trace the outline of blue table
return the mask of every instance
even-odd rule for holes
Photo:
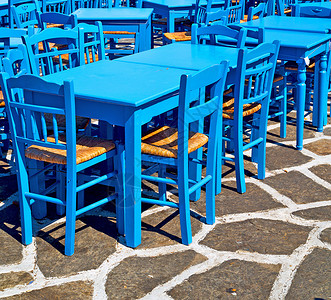
[[[163,17],[167,18],[167,32],[175,32],[175,18],[184,17],[188,17],[192,12],[193,5],[197,2],[194,0],[143,0],[143,7],[148,8],[153,8],[155,14],[161,15]],[[214,0],[211,8],[219,8],[224,7],[225,1],[223,0]],[[200,4],[207,6],[207,0],[201,0]]]
[[[86,23],[93,24],[97,21],[101,21],[103,25],[104,31],[120,31],[139,32],[139,51],[142,51],[150,49],[152,44],[151,37],[151,18],[153,10],[146,8],[132,8],[120,7],[118,8],[112,8],[108,9],[104,8],[81,8],[72,13],[78,16],[77,17],[78,22],[82,22]]]
[[[304,111],[305,109],[306,85],[306,60],[304,59],[315,57],[316,59],[315,76],[315,89],[314,94],[317,99],[318,116],[317,121],[317,131],[323,131],[323,114],[324,108],[327,102],[328,78],[326,73],[327,65],[327,55],[329,51],[329,44],[331,39],[331,35],[319,32],[311,32],[299,30],[297,31],[284,28],[280,25],[281,29],[277,29],[276,25],[272,25],[276,28],[265,28],[265,42],[271,42],[276,39],[280,41],[280,46],[279,59],[287,61],[296,61],[298,64],[297,87],[297,121],[297,127],[296,125],[297,135],[296,146],[299,151],[303,148]],[[267,17],[264,21],[256,20],[241,24],[244,26],[250,27],[254,21],[264,22],[270,18],[281,18],[279,17]],[[292,19],[289,16],[284,18]],[[320,20],[318,19],[318,25]]]
[[[175,68],[116,60],[112,61],[103,61],[78,67],[62,72],[43,77],[50,82],[61,83],[65,80],[73,80],[76,98],[76,115],[100,119],[112,124],[124,127],[126,151],[125,186],[125,198],[124,205],[127,219],[131,222],[125,222],[126,226],[125,232],[128,246],[135,247],[141,243],[141,174],[140,170],[141,164],[141,126],[150,121],[153,116],[160,114],[178,106],[178,99],[179,79],[182,74],[191,74],[197,71],[193,65],[191,69]],[[216,59],[212,58],[210,64],[206,61],[202,64],[197,56],[197,66],[213,65]],[[208,55],[208,45],[201,45],[202,53]],[[180,51],[170,46],[169,55],[174,55]],[[229,58],[219,52],[218,61]],[[153,56],[155,49],[146,52]],[[237,65],[236,59],[232,59],[232,64]],[[36,100],[42,103],[45,99]],[[212,55],[214,48],[210,47]],[[118,230],[123,233],[123,227]]]

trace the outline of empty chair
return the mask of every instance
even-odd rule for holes
[[[114,158],[116,151],[114,142],[86,136],[76,136],[75,113],[75,96],[72,82],[66,81],[60,85],[46,82],[42,78],[31,75],[25,75],[15,78],[9,78],[8,73],[1,73],[0,79],[2,88],[4,92],[9,118],[17,170],[22,233],[22,240],[25,245],[32,243],[32,234],[31,205],[36,201],[42,201],[54,203],[64,206],[66,211],[65,254],[70,255],[74,254],[75,232],[75,219],[80,214],[116,198],[116,194],[110,194],[103,199],[77,210],[76,205],[77,193],[82,192],[88,187],[113,177],[116,172],[107,170],[101,177],[94,178],[90,177],[87,183],[77,186],[77,178],[81,172],[100,162]],[[57,187],[58,181],[54,182],[43,191],[31,191],[31,178],[26,165],[29,160],[35,160],[47,163],[45,170],[38,172],[40,173],[50,169],[54,165],[67,178],[59,182],[65,185],[65,198],[54,197],[49,194]],[[65,134],[61,134],[58,130],[55,114],[66,115],[66,129]],[[48,136],[45,120],[45,113],[52,114],[53,118],[53,134]],[[46,101],[49,97],[53,101]]]
[[[191,243],[192,239],[190,216],[189,195],[204,185],[206,185],[206,224],[213,224],[215,220],[215,171],[217,139],[216,138],[221,127],[221,103],[222,99],[218,95],[222,95],[228,67],[228,62],[224,61],[219,65],[212,66],[192,75],[182,75],[180,81],[178,116],[177,124],[173,127],[165,126],[155,129],[143,136],[142,141],[142,161],[150,162],[157,165],[144,171],[141,179],[159,183],[159,200],[146,198],[142,198],[142,202],[169,206],[179,209],[181,229],[182,243],[187,245]],[[189,154],[202,148],[208,141],[208,146],[206,174],[204,178],[196,182],[188,178],[189,158]],[[210,127],[208,136],[198,131],[193,132],[189,130],[191,123],[202,122],[210,115],[209,127]],[[173,184],[178,185],[179,198],[178,203],[166,200],[166,184]],[[166,172],[166,166],[172,166],[177,168],[177,177]],[[207,92],[206,87],[210,87],[212,91],[211,99],[207,102]],[[205,164],[203,160],[196,159],[195,162],[199,164]],[[150,176],[153,172],[158,172],[158,177]],[[197,92],[201,96],[197,98]]]
[[[293,6],[292,9],[292,14],[296,17],[301,17],[320,18],[331,18],[331,9],[329,8],[317,5],[311,5],[311,3],[310,3],[306,5],[304,4],[298,4]]]
[[[78,25],[77,19],[77,15],[69,15],[56,12],[48,12],[39,14],[38,13],[39,27],[43,30],[50,27],[57,27],[67,29],[72,29],[76,26]]]
[[[258,179],[265,179],[266,149],[266,141],[267,125],[270,96],[276,65],[279,48],[279,42],[275,40],[272,44],[264,43],[252,49],[240,49],[239,53],[234,90],[234,97],[225,98],[223,105],[223,120],[224,124],[223,133],[223,142],[227,144],[227,149],[233,153],[234,157],[223,156],[224,160],[234,161],[236,174],[237,190],[240,194],[246,191],[244,168],[244,151],[248,149],[252,148],[252,161],[258,163]],[[221,159],[218,159],[218,174],[217,193],[221,192]],[[244,143],[243,134],[249,134],[250,141]]]
[[[249,21],[266,16],[267,14],[266,9],[266,5],[265,3],[261,3],[256,7],[250,7],[248,11],[247,20],[248,21]],[[244,21],[246,21],[245,18]]]
[[[11,14],[17,28],[27,28],[30,26],[35,27],[39,26],[38,25],[37,13],[40,12],[40,8],[37,0],[31,0],[31,1],[23,3],[19,3],[18,5],[12,5],[10,9],[11,10]]]
[[[43,13],[50,12],[55,12],[69,15],[72,11],[71,10],[71,0],[42,0],[42,11]]]
[[[101,60],[105,59],[105,50],[103,32],[102,25],[100,21],[99,21],[92,25],[81,23],[78,25],[79,39],[80,61],[80,65],[87,64]]]

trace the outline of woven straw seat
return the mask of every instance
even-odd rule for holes
[[[180,32],[164,33],[164,36],[169,40],[175,40],[176,42],[185,41],[190,41],[191,39],[191,32],[189,31],[185,31],[187,32]]]
[[[248,21],[248,15],[244,15],[244,19],[240,20],[240,23],[243,23]],[[258,16],[253,16],[253,20],[255,20],[259,18]]]
[[[92,159],[111,150],[115,148],[115,144],[111,140],[107,140],[94,137],[84,136],[77,136],[76,143],[76,163],[79,164]],[[27,148],[25,152],[25,156],[29,158],[50,163],[62,164],[66,164],[66,150],[62,150],[38,146],[34,145]],[[66,140],[66,135],[59,135],[59,143],[65,144]],[[48,142],[56,142],[53,136],[48,137]]]
[[[177,146],[178,134],[177,129],[166,126],[164,126],[149,133],[142,138],[141,150],[143,154],[147,154],[165,157],[173,158],[177,158],[178,144]],[[190,132],[190,135],[188,143],[188,152],[190,153],[198,149],[204,145],[208,142],[208,138],[205,134]]]
[[[84,130],[88,126],[90,119],[88,118],[77,116],[76,117],[76,128],[79,129]],[[66,120],[64,115],[56,115],[57,124],[59,129],[62,130],[64,130],[66,125]],[[48,130],[52,129],[53,127],[53,125],[52,114],[47,114],[46,112],[45,117],[46,125]]]
[[[273,83],[275,83],[283,80],[285,78],[283,76],[279,74],[275,74],[274,76]]]
[[[285,64],[285,70],[288,71],[298,71],[298,67],[296,63],[291,61],[290,61]],[[310,73],[314,73],[315,62],[313,62],[308,66],[306,68],[306,72]]]
[[[223,101],[223,118],[229,119],[233,119],[234,109],[234,99],[235,98],[226,96]],[[250,115],[256,112],[261,109],[262,105],[258,103],[252,103],[248,104],[244,104],[243,109],[243,117],[249,116]]]
[[[0,101],[0,108],[6,107],[5,106],[5,102],[4,101]]]

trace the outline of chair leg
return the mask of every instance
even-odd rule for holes
[[[74,253],[75,235],[76,208],[76,170],[68,170],[67,174],[68,178],[67,177],[66,194],[66,218],[65,241],[65,255],[70,256]]]
[[[235,130],[234,135],[234,141],[235,139],[234,146],[235,150],[234,154],[235,158],[234,157],[235,165],[236,181],[237,187],[237,191],[240,193],[245,193],[246,191],[245,179],[244,168],[243,144],[242,130]],[[239,124],[241,127],[242,128],[242,124]]]
[[[287,115],[287,90],[286,77],[284,76],[282,88],[282,91],[283,97],[280,104],[280,109],[282,112],[281,116],[280,117],[280,137],[282,138],[286,138],[286,133]]]
[[[162,183],[160,182],[158,183],[159,195],[159,200],[161,201],[165,201],[167,200],[166,196],[166,192],[167,188],[166,187],[166,183]],[[166,165],[160,164],[159,163],[158,176],[158,177],[165,178],[166,169]]]
[[[65,198],[65,180],[66,176],[64,172],[60,170],[60,167],[62,166],[56,166],[56,180],[60,183],[57,185],[56,192],[56,197],[59,199],[64,200]],[[63,216],[65,213],[65,206],[61,205],[56,205],[56,211],[57,215]]]
[[[189,196],[188,189],[188,170],[184,167],[185,163],[180,163],[178,166],[178,184],[179,202],[179,206],[180,222],[181,230],[182,244],[189,245],[192,241],[191,223],[190,216]],[[185,160],[179,157],[177,162],[182,162]]]
[[[117,147],[117,154],[114,159],[114,164],[115,168],[118,172],[117,177],[117,183],[115,187],[115,190],[117,194],[116,203],[116,221],[117,229],[119,234],[123,235],[125,234],[124,217],[124,207],[125,187],[124,183],[125,173],[125,158],[124,145],[118,143],[116,147]]]

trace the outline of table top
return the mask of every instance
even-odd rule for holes
[[[64,80],[73,81],[75,95],[80,98],[123,106],[138,107],[158,98],[179,90],[180,76],[183,74],[190,74],[195,72],[195,71],[149,65],[137,64],[123,62],[103,60],[98,62],[81,66],[68,70],[49,75],[43,77],[46,81],[62,84]]]
[[[111,9],[103,8],[81,8],[72,13],[76,15],[78,20],[93,20],[97,21],[108,20],[148,20],[152,13],[153,13],[153,9],[149,8],[133,8],[122,7],[118,8],[109,8]]]
[[[117,59],[117,61],[145,64],[157,66],[170,67],[188,70],[201,70],[214,64],[218,64],[224,60],[229,60],[230,67],[236,67],[239,49],[235,48],[209,45],[200,45],[181,43],[175,43],[142,52],[129,56],[127,56]]]
[[[283,29],[289,31],[317,32],[321,32],[326,33],[330,32],[331,26],[331,19],[323,18],[309,18],[278,16],[267,16],[267,17],[254,20],[240,24],[246,27],[251,27],[255,28],[262,27],[268,29]]]
[[[144,3],[147,3],[152,6],[154,5],[166,7],[172,9],[179,8],[183,8],[190,7],[197,2],[194,0],[175,0],[177,1],[171,0],[143,0]],[[214,0],[213,2],[213,6],[216,5],[221,4],[219,5],[224,5],[225,1],[223,0]],[[202,0],[200,3],[200,5],[207,5],[207,1],[206,0]]]

